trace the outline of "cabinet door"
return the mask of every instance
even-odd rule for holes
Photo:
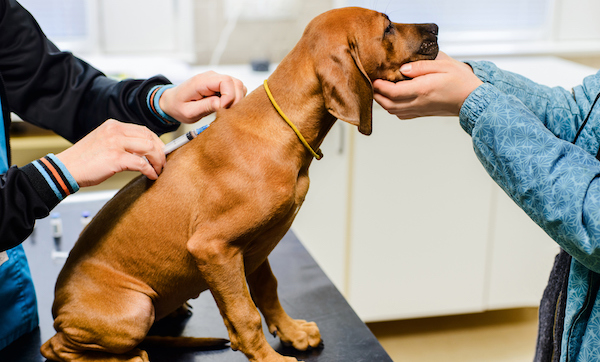
[[[491,227],[491,257],[489,263],[489,286],[486,304],[487,309],[502,309],[520,307],[535,307],[539,305],[555,256],[559,251],[558,245],[513,202],[499,187],[495,187],[493,198],[494,209]]]
[[[359,315],[366,321],[372,321],[482,311],[483,307],[489,220],[491,202],[492,182],[474,155],[470,137],[461,129],[457,118],[425,118],[409,121],[401,121],[377,107],[374,114],[373,133],[370,137],[356,136],[354,155],[351,222],[350,265],[348,299]]]

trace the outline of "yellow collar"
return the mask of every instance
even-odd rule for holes
[[[273,97],[267,84],[267,80],[265,78],[264,83],[264,87],[269,98],[272,104],[280,115],[286,122],[294,131],[299,139],[302,143],[318,161],[324,156],[319,148],[316,152],[315,152],[302,135],[295,125],[291,122],[278,105]]]

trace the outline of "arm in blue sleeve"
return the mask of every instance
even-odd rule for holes
[[[506,94],[490,84],[483,84],[470,95],[463,105],[460,115],[461,126],[472,136],[475,153],[489,174],[504,191],[552,238],[574,258],[593,271],[600,273],[600,162],[582,148],[555,137],[532,111],[513,95]]]
[[[473,62],[469,61],[468,64],[472,67],[475,74],[483,81],[491,84],[504,93],[516,97],[552,132],[558,137],[569,142],[573,141],[577,132],[590,109],[593,101],[600,90],[600,73],[587,77],[582,85],[573,88],[572,93],[560,87],[550,87],[536,83],[520,75],[500,69],[493,63],[484,61],[480,62]],[[595,127],[594,123],[587,125],[591,128]]]

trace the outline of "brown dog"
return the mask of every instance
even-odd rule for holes
[[[297,361],[291,357],[282,357],[270,347],[262,331],[260,309],[271,333],[277,332],[281,341],[302,350],[318,346],[321,340],[316,324],[290,318],[281,307],[277,294],[277,283],[266,258],[288,230],[305,197],[309,186],[308,169],[313,157],[270,102],[264,88],[260,87],[231,109],[220,112],[210,127],[194,140],[171,155],[159,179],[153,182],[144,177],[137,178],[125,187],[105,206],[84,231],[71,253],[57,281],[53,311],[57,333],[42,348],[43,355],[53,361],[148,361],[147,353],[136,348],[152,325],[207,289],[213,294],[228,330],[232,348],[241,351],[252,361]],[[409,61],[435,58],[437,51],[437,25],[411,25],[391,23],[385,14],[359,8],[344,8],[327,12],[314,19],[307,27],[300,41],[267,80],[273,96],[315,150],[338,118],[357,126],[361,133],[370,135],[373,97],[372,80],[379,78],[395,81],[403,80],[399,67]]]

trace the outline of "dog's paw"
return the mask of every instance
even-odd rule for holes
[[[265,351],[268,353],[263,354],[252,354],[250,355],[246,354],[250,362],[299,362],[299,360],[293,357],[288,356],[284,356],[272,349]]]
[[[271,333],[278,336],[283,344],[290,346],[298,350],[304,351],[311,348],[319,348],[323,346],[320,333],[316,323],[302,320],[292,320],[285,325],[280,325]]]
[[[180,318],[187,318],[191,317],[193,313],[192,311],[193,307],[187,302],[181,306],[167,316],[167,318],[179,319]]]
[[[271,356],[265,359],[253,359],[249,358],[249,362],[266,362],[264,361],[273,362],[300,362],[299,360],[293,357],[285,356],[284,356],[277,353],[273,356]]]

